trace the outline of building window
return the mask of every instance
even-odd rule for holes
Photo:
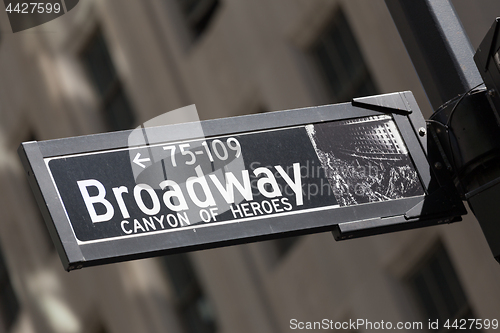
[[[343,12],[339,9],[333,19],[331,24],[327,27],[312,46],[310,51],[313,59],[317,66],[318,71],[325,84],[329,100],[336,103],[349,101],[355,97],[374,95],[377,91],[355,38]]]
[[[203,291],[188,254],[184,254],[171,255],[162,257],[176,297],[176,305],[180,319],[186,333],[212,333],[216,332],[216,322],[213,307],[210,301]]]
[[[5,329],[5,330],[9,330],[14,323],[18,315],[20,309],[18,301],[12,286],[11,282],[5,262],[4,258],[2,253],[0,253],[0,321]]]
[[[410,277],[409,283],[425,318],[434,322],[438,319],[439,327],[438,333],[448,331],[443,325],[448,321],[451,326],[455,320],[468,319],[474,319],[474,316],[453,266],[443,245],[439,244]]]
[[[122,85],[119,79],[110,55],[103,35],[101,31],[97,31],[93,36],[84,49],[81,55],[86,69],[93,85],[100,98],[100,108],[102,109],[107,126],[110,131],[130,129],[134,127],[135,117]]]
[[[202,34],[206,29],[214,16],[219,6],[219,0],[177,0],[178,3],[186,21],[188,27],[190,31],[194,38],[196,38]]]

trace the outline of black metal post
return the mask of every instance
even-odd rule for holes
[[[482,79],[473,60],[474,51],[458,17],[452,5],[449,0],[385,0],[387,6],[406,47],[422,83],[433,108],[437,109],[440,105],[482,83]]]
[[[498,88],[495,83],[500,81],[500,66],[493,65],[499,56],[498,28],[495,23],[481,45],[474,62],[474,52],[461,24],[449,0],[385,0],[426,92],[435,112],[431,118],[433,130],[444,148],[444,152],[452,163],[450,167],[458,192],[466,200],[479,222],[495,259],[500,262],[500,207],[498,203],[500,198],[500,117],[496,105],[500,105],[498,98]],[[477,86],[482,84],[485,77],[487,90],[471,91]],[[482,75],[475,63],[479,64]]]

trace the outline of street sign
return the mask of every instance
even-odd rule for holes
[[[333,231],[336,240],[460,220],[465,210],[447,175],[446,166],[426,129],[426,125],[411,92],[404,92],[356,99],[349,103],[165,126],[39,142],[26,142],[20,146],[19,153],[32,187],[64,266],[68,270],[100,264],[179,252],[317,232]]]

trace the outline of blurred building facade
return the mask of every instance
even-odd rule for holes
[[[426,118],[432,111],[383,0],[343,0],[149,0],[145,1],[85,0],[67,14],[47,24],[12,35],[5,12],[0,13],[0,247],[0,332],[75,332],[96,333],[141,332],[216,333],[290,332],[290,320],[307,321],[363,319],[390,322],[421,321],[425,326],[429,318],[447,319],[462,318],[500,319],[500,267],[492,258],[479,226],[471,214],[458,223],[335,243],[330,233],[319,234],[89,268],[68,273],[63,270],[35,204],[16,153],[20,141],[43,140],[131,128],[165,112],[194,103],[202,119],[215,118],[349,101],[352,97],[407,90],[413,91]],[[496,0],[452,0],[475,49],[496,17],[500,15],[500,3]]]

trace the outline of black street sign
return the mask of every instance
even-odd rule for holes
[[[459,220],[465,211],[451,184],[440,168],[434,169],[431,165],[446,165],[437,149],[432,149],[424,120],[411,93],[406,92],[356,99],[350,103],[150,128],[48,141],[22,143],[19,152],[41,209],[66,270],[105,263],[323,231],[333,231],[336,238],[341,239]]]

